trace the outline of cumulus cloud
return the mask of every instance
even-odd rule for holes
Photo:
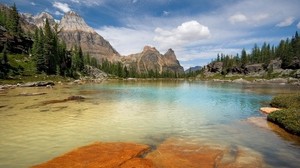
[[[300,22],[298,22],[297,27],[299,30],[300,28]]]
[[[278,27],[285,27],[289,26],[294,23],[294,18],[293,17],[289,17],[287,18],[276,25]]]
[[[29,3],[34,6],[37,5],[33,2]]]
[[[246,16],[242,14],[236,14],[229,17],[229,19],[230,23],[234,24],[240,22],[244,22],[248,20]]]
[[[56,2],[56,0],[53,4],[53,8],[54,7],[60,10],[65,13],[70,12],[68,11],[72,11],[71,10],[68,4],[66,3]]]
[[[159,27],[155,29],[156,36],[155,34],[154,41],[159,43],[161,46],[172,47],[180,46],[197,41],[209,38],[210,37],[210,33],[209,28],[203,25],[202,25],[196,21],[192,20],[192,21],[185,22],[176,28],[171,30],[167,30],[160,28]]]

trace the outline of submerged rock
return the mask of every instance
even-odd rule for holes
[[[48,94],[43,92],[42,92],[40,93],[20,93],[19,96],[35,96]]]
[[[187,140],[183,140],[171,138],[160,144],[156,150],[148,154],[145,158],[152,160],[155,167],[165,167],[180,168],[185,167],[200,168],[212,168],[216,167],[225,168],[235,168],[242,167],[255,168],[264,167],[265,165],[261,155],[250,149],[244,147],[236,146],[228,146],[230,147],[216,145],[212,144],[207,145],[207,144],[196,143],[192,141]]]
[[[104,143],[98,142],[93,144],[76,149],[72,151],[61,156],[55,158],[45,163],[38,165],[32,167],[35,168],[80,168],[85,167],[89,168],[110,167],[118,167],[127,168],[138,167],[152,167],[152,162],[148,160],[144,159],[139,159],[144,153],[150,150],[150,147],[147,145],[136,144],[130,143],[123,143],[119,142],[113,143]]]
[[[200,144],[202,143],[189,140],[173,138],[169,138],[163,142],[153,151],[147,154],[150,150],[150,146],[130,143],[103,143],[99,142],[76,149],[70,152],[39,165],[33,166],[35,168],[43,168],[48,167],[55,168],[59,167],[68,168],[87,167],[91,168],[96,167],[112,167],[131,168],[135,167],[148,168],[170,167],[175,168],[181,168],[186,167],[193,168],[212,168],[216,167],[225,168],[241,168],[239,167],[256,168],[265,167],[265,164],[260,154],[248,148],[237,146],[223,146],[212,144]]]
[[[54,82],[50,81],[44,82],[46,81],[40,81],[36,82],[30,82],[23,84],[20,85],[20,87],[39,87],[54,86],[55,85]]]
[[[41,104],[45,105],[50,104],[61,103],[69,101],[75,101],[73,100],[81,101],[85,99],[85,97],[81,96],[69,96],[68,98],[60,100],[53,100],[45,101]]]

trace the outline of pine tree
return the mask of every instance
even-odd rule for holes
[[[5,79],[7,77],[10,67],[8,60],[7,51],[7,44],[5,44],[2,52],[2,58],[0,64],[0,77]]]
[[[243,68],[248,62],[247,54],[245,49],[243,49],[241,53],[241,61]]]
[[[83,54],[81,46],[79,46],[78,55],[77,53],[78,57],[78,69],[79,71],[83,71],[84,69],[84,61]]]

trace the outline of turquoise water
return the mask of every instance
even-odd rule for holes
[[[206,142],[230,146],[241,145],[252,149],[262,155],[266,163],[272,167],[297,167],[300,163],[300,142],[298,138],[291,139],[266,129],[260,128],[246,121],[249,117],[264,116],[259,112],[259,108],[267,103],[275,93],[281,93],[299,91],[299,88],[284,86],[245,85],[204,82],[172,81],[124,81],[114,82],[110,81],[99,84],[91,84],[76,86],[57,86],[53,89],[19,88],[0,94],[0,100],[2,107],[0,111],[0,167],[26,167],[43,162],[77,147],[96,141],[122,141],[148,144],[154,147],[167,138],[174,137],[196,139]],[[87,98],[79,102],[73,101],[51,104],[43,104],[43,102],[51,100],[62,100],[71,95],[81,95]],[[45,92],[47,95],[23,97],[17,95],[26,92]]]

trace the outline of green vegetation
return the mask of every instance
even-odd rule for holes
[[[297,31],[291,39],[287,38],[286,40],[281,40],[279,44],[276,46],[265,43],[260,47],[256,44],[253,46],[251,53],[247,53],[244,48],[241,52],[241,56],[237,55],[230,55],[218,54],[216,59],[211,62],[223,62],[223,70],[222,74],[225,75],[233,68],[236,67],[244,68],[247,64],[263,64],[263,67],[271,74],[273,70],[272,67],[268,69],[267,68],[271,60],[278,59],[282,60],[281,68],[286,69],[297,69],[300,67],[296,67],[292,64],[293,60],[300,60],[300,38]]]
[[[271,106],[279,108],[285,108],[282,110],[276,111],[268,115],[267,120],[279,125],[281,127],[287,131],[293,134],[300,136],[300,93],[296,93],[298,94],[281,95],[274,97],[271,102]]]
[[[19,20],[19,16],[17,8],[15,2],[14,5],[8,10],[0,10],[0,25],[7,29],[10,34],[16,36],[20,36],[22,32],[21,26]]]

